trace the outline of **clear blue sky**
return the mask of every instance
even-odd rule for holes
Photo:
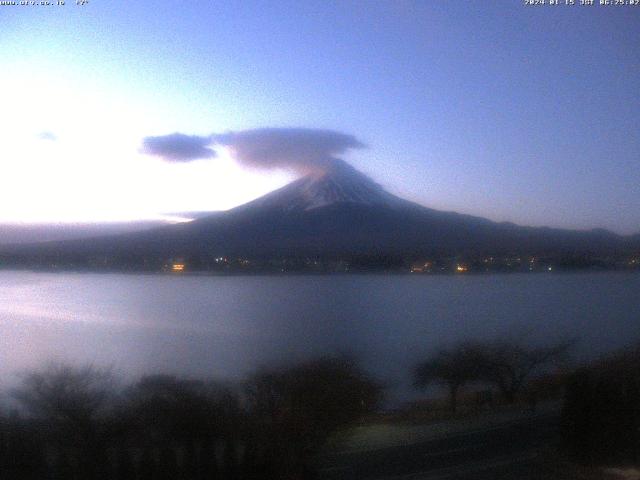
[[[68,0],[65,6],[0,6],[0,54],[2,125],[0,132],[0,173],[6,183],[0,196],[0,221],[94,220],[151,217],[162,212],[228,208],[288,182],[294,174],[283,171],[257,171],[239,166],[227,155],[185,163],[167,163],[139,152],[144,137],[171,134],[203,135],[264,127],[303,127],[329,129],[355,136],[368,147],[349,152],[345,158],[391,191],[428,206],[525,224],[583,228],[605,227],[621,233],[640,232],[640,6],[524,6],[522,1],[266,1],[122,1],[91,0],[85,7]]]

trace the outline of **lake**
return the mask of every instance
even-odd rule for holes
[[[43,273],[0,271],[0,383],[15,381],[16,374],[52,361],[109,365],[125,376],[163,372],[237,380],[259,367],[285,363],[329,353],[348,353],[356,356],[366,369],[389,384],[392,400],[411,398],[410,366],[438,348],[466,338],[491,338],[501,335],[526,335],[534,342],[549,341],[568,336],[578,336],[577,356],[585,359],[640,339],[640,275],[623,273],[574,273],[424,276],[420,275],[201,276],[74,273]]]

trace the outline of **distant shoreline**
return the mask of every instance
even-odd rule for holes
[[[550,271],[507,271],[467,272],[463,273],[453,272],[413,273],[409,271],[395,270],[364,270],[337,272],[297,271],[293,270],[287,271],[263,271],[259,272],[253,271],[194,271],[172,272],[123,269],[72,269],[58,268],[44,269],[5,267],[0,267],[0,273],[7,272],[20,272],[54,274],[107,274],[160,276],[177,278],[182,277],[265,277],[270,276],[275,277],[298,276],[367,276],[371,275],[380,276],[407,276],[419,278],[440,277],[470,277],[512,275],[550,275],[573,274],[603,274],[608,273],[631,274],[640,274],[640,269],[617,269],[561,268]]]

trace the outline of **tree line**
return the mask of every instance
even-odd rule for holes
[[[26,375],[20,386],[11,392],[17,408],[0,416],[0,477],[20,479],[120,479],[124,480],[161,479],[288,479],[315,478],[315,455],[330,435],[376,409],[381,399],[382,388],[349,359],[332,357],[318,359],[288,368],[259,372],[253,375],[238,389],[219,383],[160,375],[145,376],[131,385],[120,385],[111,371],[93,367],[52,366]]]
[[[0,478],[40,479],[189,480],[220,479],[312,479],[318,477],[318,454],[331,436],[379,410],[385,392],[381,383],[363,371],[351,357],[323,357],[283,368],[257,371],[239,385],[166,375],[147,375],[131,383],[122,383],[111,370],[89,366],[52,365],[25,375],[19,386],[8,393],[13,405],[0,409]],[[574,370],[566,382],[560,427],[565,447],[573,459],[581,462],[640,461],[640,346]],[[502,340],[465,342],[437,351],[416,365],[411,373],[417,389],[436,383],[446,387],[450,411],[455,413],[461,391],[469,386],[497,392],[507,405],[523,400],[531,391],[532,380],[555,366],[565,365],[574,341],[562,341],[538,347],[517,340]]]

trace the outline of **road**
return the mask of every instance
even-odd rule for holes
[[[390,447],[373,451],[333,454],[324,458],[321,478],[325,480],[360,479],[396,480],[445,479],[493,480],[498,479],[535,479],[562,478],[554,474],[541,458],[540,452],[549,450],[558,444],[558,415],[546,415],[516,421],[485,429],[466,432],[404,446]]]

